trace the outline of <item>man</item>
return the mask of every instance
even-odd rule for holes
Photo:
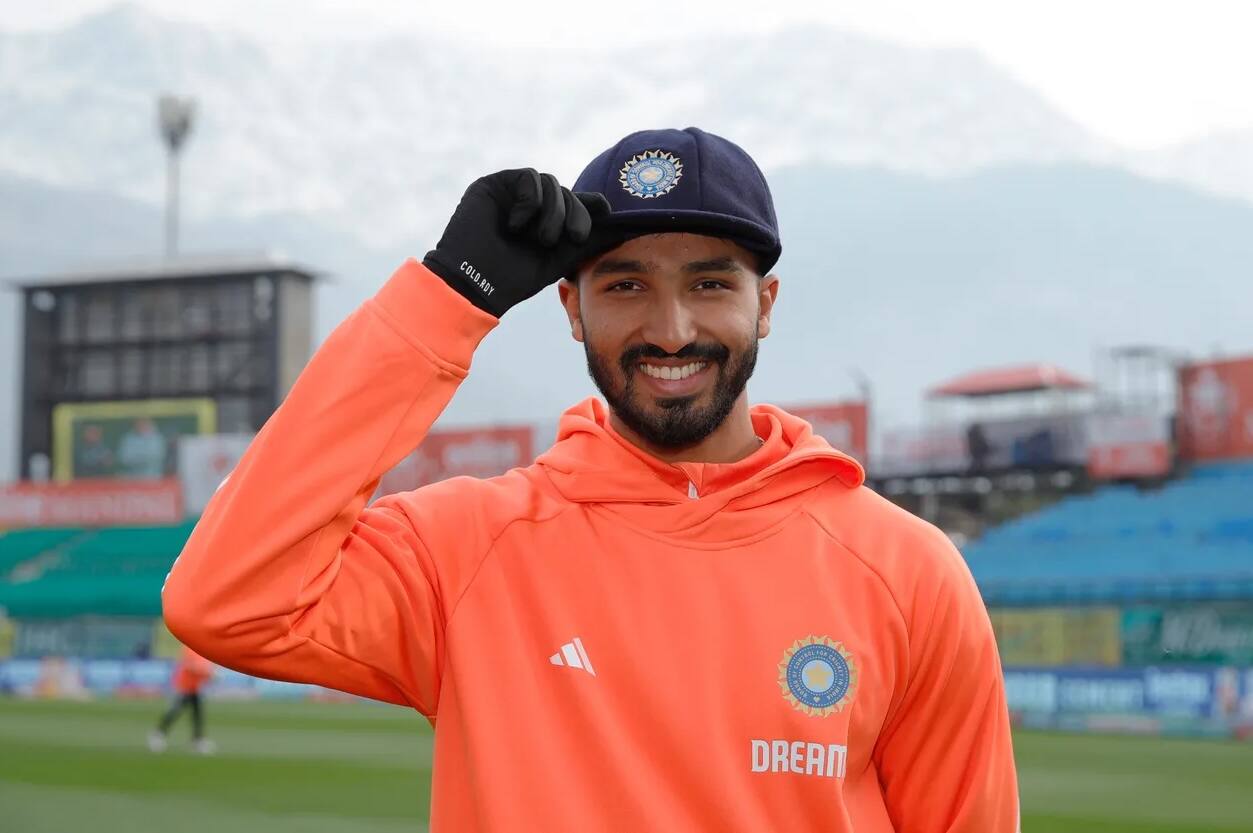
[[[1009,833],[1016,827],[1016,784],[999,664],[987,616],[963,561],[941,533],[864,489],[861,466],[813,435],[808,424],[772,406],[748,406],[745,390],[781,284],[770,272],[781,251],[770,192],[746,152],[713,134],[690,129],[633,133],[592,161],[571,192],[531,170],[502,171],[472,184],[424,266],[410,260],[327,340],[208,508],[166,583],[165,616],[174,633],[220,663],[254,674],[321,684],[415,708],[435,725],[432,831],[808,831],[872,833]],[[365,505],[379,477],[420,442],[468,372],[473,351],[500,316],[563,275],[559,296],[607,406],[592,398],[564,413],[557,443],[531,466],[488,480],[457,478]]]
[[[140,418],[135,420],[131,429],[121,439],[118,451],[118,459],[125,477],[142,479],[159,478],[166,474],[167,439],[150,418]]]
[[[175,701],[160,719],[157,728],[149,734],[148,744],[151,751],[159,753],[167,750],[169,730],[185,708],[191,711],[193,747],[200,754],[212,754],[216,747],[204,734],[204,718],[201,691],[214,675],[212,663],[185,645],[173,671],[171,684],[176,694]]]
[[[113,451],[105,444],[103,431],[100,425],[91,423],[83,427],[81,439],[74,449],[74,477],[79,478],[94,478],[115,476],[115,470]]]

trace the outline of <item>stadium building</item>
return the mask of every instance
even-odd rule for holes
[[[142,441],[132,442],[130,458],[108,453],[113,432],[128,419],[162,422],[166,433],[244,433],[256,431],[274,409],[308,359],[312,346],[312,271],[296,264],[267,258],[187,259],[102,271],[59,274],[19,284],[24,302],[23,384],[21,418],[22,475],[38,477],[50,459],[56,480],[152,472],[164,462],[155,451],[146,460]],[[174,473],[171,459],[159,473]]]
[[[52,275],[19,282],[24,312],[20,440],[22,481],[0,489],[0,564],[0,605],[9,617],[0,627],[0,657],[120,658],[148,656],[161,640],[159,587],[207,498],[287,391],[311,354],[313,269],[271,257],[182,258],[103,270]],[[36,675],[29,666],[17,665],[11,674]]]

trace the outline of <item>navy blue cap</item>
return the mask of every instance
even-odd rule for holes
[[[571,190],[603,193],[613,210],[609,217],[596,223],[587,255],[591,257],[637,236],[669,232],[691,232],[730,239],[758,255],[761,274],[769,272],[782,254],[772,196],[761,170],[742,148],[715,134],[693,128],[650,130],[632,133],[596,157],[580,175]]]

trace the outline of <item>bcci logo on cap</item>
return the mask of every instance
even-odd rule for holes
[[[624,190],[636,197],[647,199],[667,194],[677,185],[683,174],[683,164],[677,157],[670,153],[660,150],[653,150],[634,156],[621,168],[619,180]]]
[[[811,636],[795,642],[787,649],[779,666],[779,683],[784,697],[798,710],[810,716],[823,717],[843,709],[852,699],[857,680],[857,669],[851,654],[842,643],[823,637]]]

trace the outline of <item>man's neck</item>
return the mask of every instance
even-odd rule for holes
[[[640,436],[624,424],[614,412],[610,413],[610,424],[617,433],[629,442],[654,457],[666,463],[733,463],[745,458],[761,447],[761,441],[754,432],[746,394],[742,393],[723,423],[702,441],[694,445],[679,449],[657,447]]]

